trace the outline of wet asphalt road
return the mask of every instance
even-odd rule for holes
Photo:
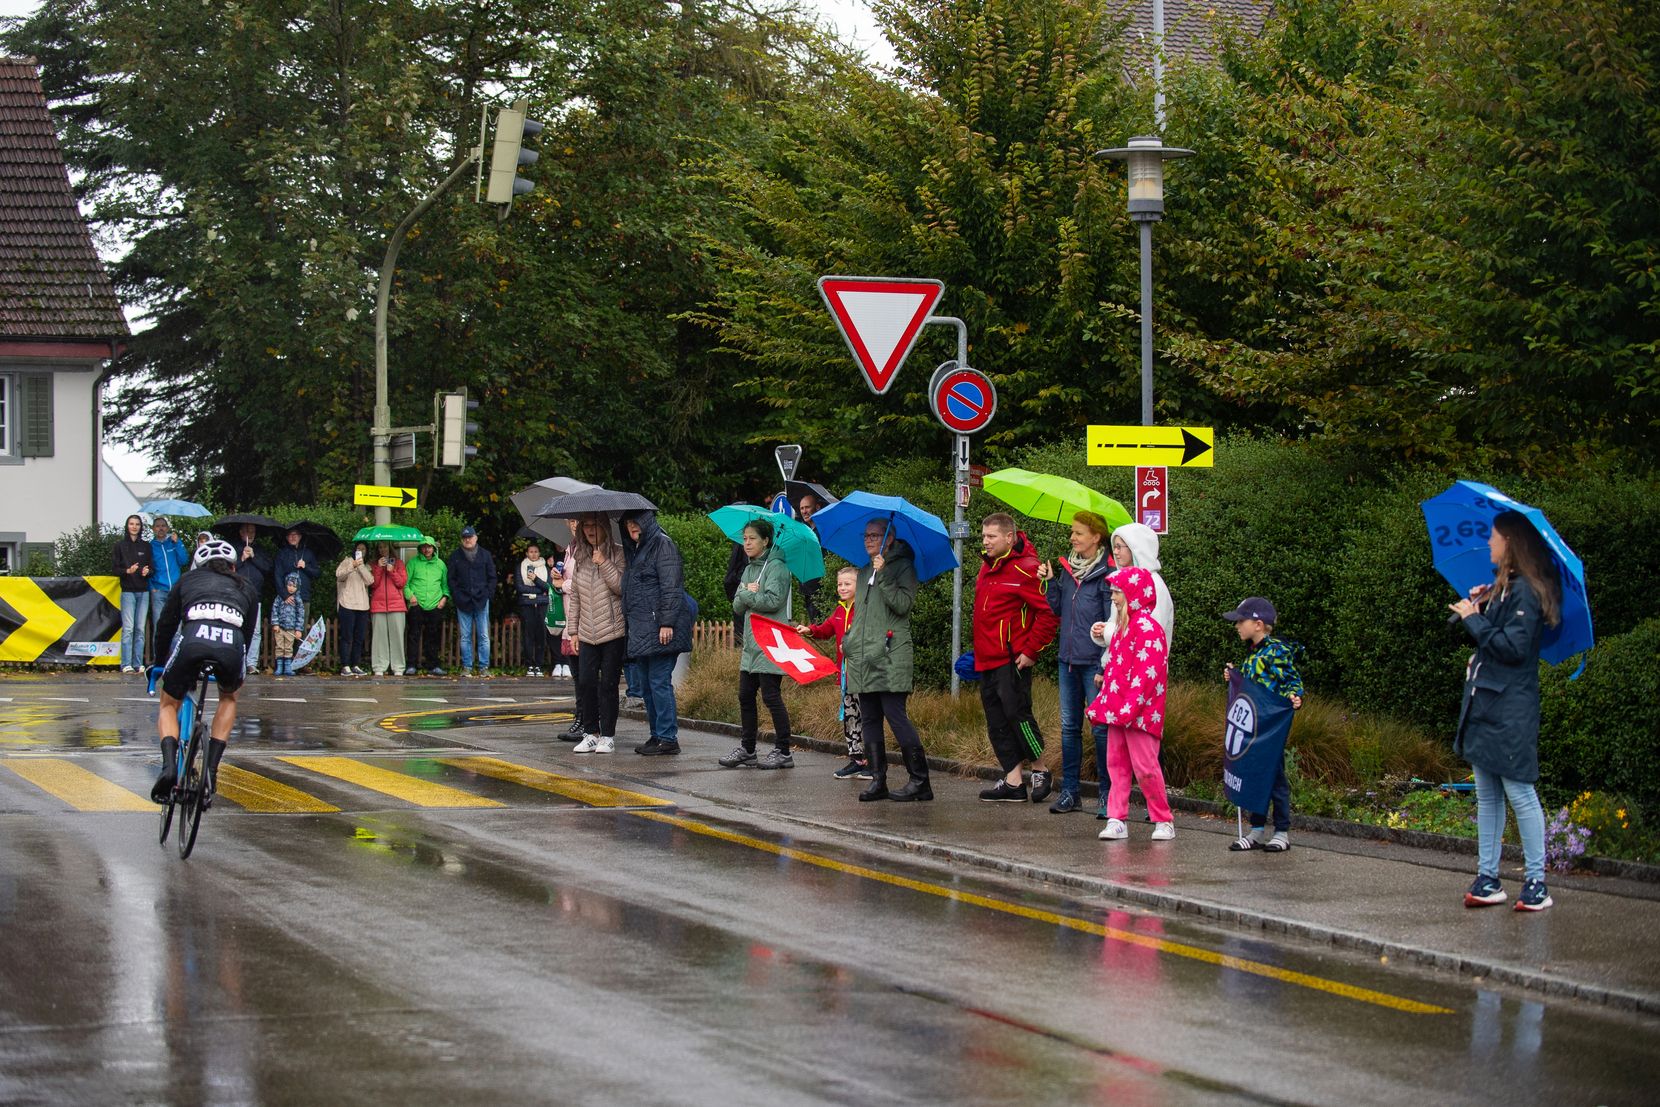
[[[196,855],[186,863],[157,845],[155,814],[74,810],[54,789],[83,787],[79,772],[142,793],[154,775],[153,706],[110,677],[0,682],[0,1103],[847,1103],[1529,1102],[1654,1103],[1660,1022],[1098,903],[1080,902],[1035,886],[866,851],[690,792],[708,757],[663,765],[622,753],[597,764],[546,738],[563,720],[562,688],[509,682],[255,682],[229,762],[336,811],[262,814],[224,797],[206,817]],[[353,765],[435,789],[418,802],[490,801],[500,806],[419,806]],[[801,752],[789,787],[826,787],[832,759]],[[549,774],[510,780],[514,766]]]

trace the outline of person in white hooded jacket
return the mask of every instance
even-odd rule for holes
[[[1111,549],[1114,562],[1119,568],[1138,567],[1150,572],[1156,590],[1153,617],[1163,630],[1168,650],[1173,638],[1174,607],[1170,592],[1160,572],[1159,545],[1157,533],[1145,525],[1133,522],[1116,528],[1111,534]],[[1091,629],[1091,639],[1103,649],[1102,663],[1105,667],[1114,626],[1111,621],[1095,623]],[[1102,799],[1097,819],[1106,819],[1105,784],[1103,780],[1101,794]]]

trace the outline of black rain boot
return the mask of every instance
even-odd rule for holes
[[[216,739],[210,739],[207,752],[207,774],[205,783],[203,804],[204,808],[211,807],[212,797],[216,790],[220,760],[225,753],[227,742]]]
[[[162,771],[152,788],[151,797],[154,802],[161,804],[166,802],[177,781],[176,768],[179,744],[179,738],[167,737],[160,740],[162,763]]]
[[[866,752],[868,766],[873,778],[871,782],[858,796],[859,801],[866,802],[888,799],[890,794],[886,785],[887,751],[884,743],[879,742],[867,745]]]
[[[902,747],[901,751],[903,762],[909,776],[907,784],[891,793],[890,797],[894,802],[930,801],[934,798],[929,779],[929,771],[925,750],[919,747]]]

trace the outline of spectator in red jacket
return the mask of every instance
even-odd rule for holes
[[[372,581],[370,588],[371,650],[371,675],[402,675],[405,667],[406,602],[403,594],[407,581],[407,568],[389,544],[382,542],[379,547],[378,556],[371,567]]]
[[[977,579],[973,613],[973,647],[990,742],[1006,777],[979,795],[981,800],[996,802],[1024,802],[1029,798],[1022,767],[1040,758],[1045,744],[1032,710],[1031,687],[1033,670],[1039,654],[1055,637],[1059,621],[1050,608],[1037,575],[1038,559],[1030,542],[1007,513],[995,513],[982,520],[982,565]],[[1030,800],[1040,802],[1051,793],[1050,772],[1034,767],[1031,773]]]
[[[805,637],[820,639],[834,638],[836,643],[836,662],[841,671],[840,675],[842,696],[841,715],[849,762],[833,774],[838,779],[873,779],[864,754],[858,696],[847,691],[842,642],[853,620],[858,569],[844,565],[837,573],[838,604],[824,621],[813,625],[799,624],[794,629]]]

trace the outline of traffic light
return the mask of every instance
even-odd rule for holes
[[[435,421],[437,428],[435,466],[464,469],[468,460],[477,455],[479,449],[469,441],[479,431],[479,425],[469,419],[469,415],[479,407],[479,401],[468,398],[466,388],[455,392],[437,393],[435,397],[436,414]]]
[[[518,175],[519,168],[533,166],[540,159],[537,150],[524,148],[524,141],[540,134],[544,128],[542,123],[526,117],[528,100],[520,100],[498,112],[486,194],[486,201],[510,206],[515,197],[532,191],[535,183]]]

